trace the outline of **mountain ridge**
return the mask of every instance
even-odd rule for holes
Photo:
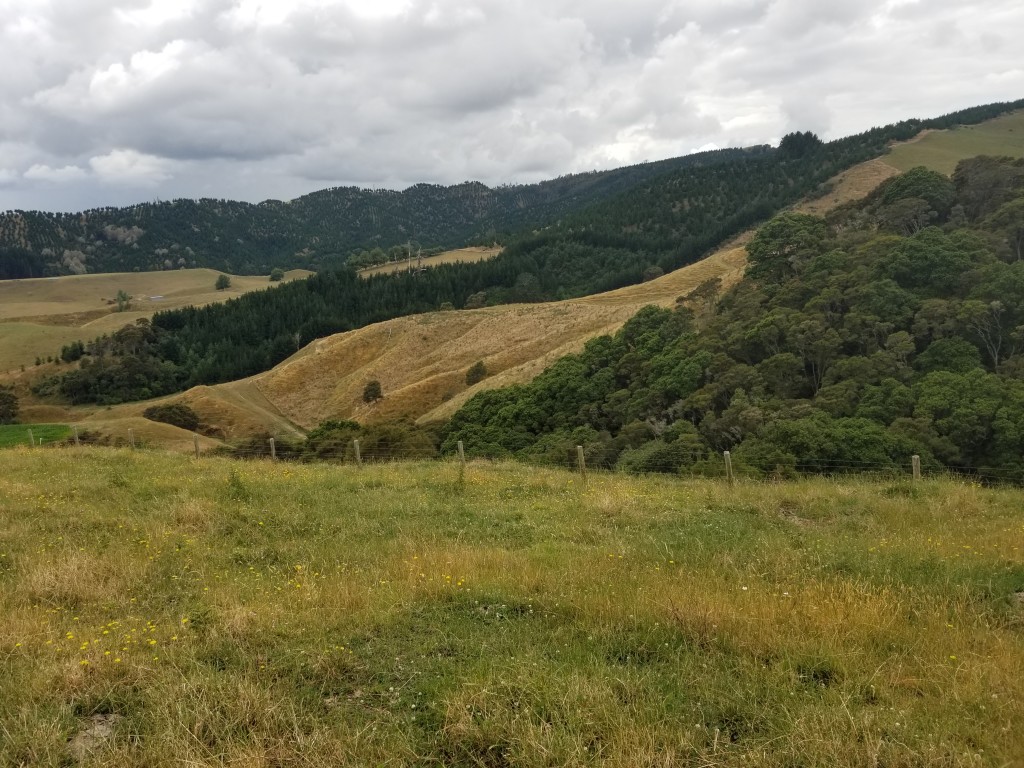
[[[716,150],[607,170],[566,175],[533,184],[488,186],[471,180],[452,185],[418,183],[399,191],[342,186],[324,188],[287,201],[270,199],[255,203],[213,198],[179,199],[119,207],[100,207],[77,212],[55,212],[12,210],[0,213],[0,278],[29,277],[102,272],[207,267],[239,274],[265,274],[273,268],[315,268],[342,265],[353,250],[392,246],[416,239],[423,246],[454,247],[477,243],[487,244],[514,231],[545,225],[566,214],[608,197],[660,174],[771,152],[764,146]],[[5,261],[13,273],[3,272]]]

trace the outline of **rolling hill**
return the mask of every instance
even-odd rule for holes
[[[613,332],[642,307],[651,304],[668,307],[709,280],[719,279],[724,288],[740,278],[746,265],[745,242],[748,234],[715,251],[710,257],[654,280],[596,295],[561,302],[503,306],[456,312],[439,312],[396,319],[316,341],[269,372],[241,381],[190,391],[184,398],[201,411],[234,392],[258,390],[290,424],[308,429],[326,418],[351,418],[362,422],[413,419],[422,423],[446,420],[476,392],[531,380],[560,356],[580,350],[589,338]],[[898,145],[883,159],[868,161],[838,175],[829,183],[829,194],[804,201],[794,209],[819,215],[842,204],[862,198],[899,170],[888,160],[903,164],[906,150],[916,149],[919,142]],[[380,379],[386,398],[372,405],[362,402],[362,386],[370,379]],[[492,375],[472,387],[465,386],[465,370],[480,359]],[[941,170],[952,149],[920,156]],[[1006,136],[1019,114],[993,121]],[[929,145],[943,140],[944,131],[927,134]],[[970,156],[973,146],[961,144],[961,159]]]
[[[280,284],[268,282],[267,276],[231,276],[231,286],[219,292],[213,287],[220,272],[208,269],[183,269],[163,272],[130,272],[0,281],[0,372],[31,365],[36,358],[54,355],[65,345],[77,340],[88,340],[117,330],[142,318],[151,318],[155,312],[189,306],[200,306],[223,301]],[[134,298],[126,311],[117,311],[115,298],[120,290]],[[294,270],[285,274],[282,284],[311,274],[303,270]]]
[[[651,281],[587,297],[552,303],[501,306],[466,311],[431,313],[399,318],[318,340],[268,372],[227,384],[198,387],[168,400],[182,399],[192,405],[208,423],[221,426],[229,439],[268,432],[295,436],[325,418],[347,417],[369,422],[401,418],[428,422],[446,419],[475,392],[531,379],[561,355],[579,350],[589,338],[614,331],[646,304],[673,305],[677,299],[716,277],[726,285],[740,277],[745,265],[744,239],[739,237],[704,260]],[[820,215],[843,203],[863,197],[885,179],[897,173],[908,149],[919,152],[918,143],[954,148],[924,155],[924,161],[940,169],[952,150],[968,156],[974,146],[944,144],[944,131],[935,131],[912,143],[898,145],[883,159],[867,161],[838,175],[819,193],[799,204],[798,209]],[[67,409],[30,404],[29,412],[53,421],[62,413],[69,419],[116,434],[118,419],[140,417],[143,404],[128,404],[106,409],[83,408]],[[372,377],[381,380],[386,398],[373,406],[361,402],[362,386]],[[466,368],[483,360],[491,375],[469,389],[465,383]],[[1017,114],[993,122],[1009,137]]]

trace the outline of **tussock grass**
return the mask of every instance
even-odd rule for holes
[[[805,765],[1013,765],[1024,761],[1018,723],[1024,722],[1024,527],[1021,491],[986,489],[951,481],[806,480],[776,485],[594,475],[584,487],[572,473],[510,465],[471,464],[462,483],[454,466],[434,463],[345,467],[202,459],[111,449],[5,451],[0,495],[0,765],[160,765],[164,764],[540,766]]]

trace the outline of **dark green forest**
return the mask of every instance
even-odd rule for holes
[[[0,279],[89,272],[146,271],[204,266],[238,274],[268,274],[274,267],[318,269],[343,266],[355,251],[404,245],[410,241],[431,250],[504,240],[509,234],[556,222],[559,217],[665,173],[769,153],[768,147],[714,151],[605,171],[569,175],[537,184],[501,186],[493,189],[471,182],[450,186],[419,184],[402,191],[338,187],[315,192],[288,202],[269,200],[258,204],[216,199],[184,199],[70,213],[12,211],[0,215]]]
[[[915,136],[922,128],[982,121],[1018,106],[1024,102],[986,106],[927,121],[908,121],[825,144],[809,132],[786,137],[777,149],[713,154],[714,159],[660,175],[559,220],[551,226],[512,237],[506,249],[493,260],[471,264],[449,264],[419,272],[361,278],[343,266],[267,291],[250,293],[225,303],[156,314],[143,339],[125,345],[116,337],[95,340],[86,346],[80,368],[42,385],[42,393],[59,393],[72,402],[114,403],[168,394],[191,386],[232,380],[267,370],[314,339],[399,316],[435,310],[448,303],[456,308],[569,298],[615,289],[694,262],[724,241],[806,195],[827,193],[826,182],[837,172],[882,153],[890,142]]]
[[[990,478],[1024,480],[1024,218],[1024,161],[983,157],[962,162],[951,179],[921,167],[887,181],[864,201],[841,208],[825,219],[794,213],[782,213],[760,229],[750,245],[747,277],[718,299],[711,284],[681,299],[675,311],[646,307],[614,336],[592,340],[581,354],[565,357],[529,384],[485,392],[471,399],[445,428],[445,451],[462,439],[469,454],[565,463],[575,459],[575,445],[584,445],[590,464],[639,472],[722,471],[721,451],[729,450],[740,470],[771,474],[907,467],[911,454],[919,454],[925,467],[948,467]]]

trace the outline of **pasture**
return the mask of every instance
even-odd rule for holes
[[[426,268],[451,263],[474,263],[492,258],[500,253],[503,248],[497,247],[475,246],[451,250],[432,256],[424,257],[420,260],[392,262],[360,270],[359,274],[364,277],[379,274],[394,274],[417,268]]]
[[[65,440],[73,433],[70,426],[63,424],[20,424],[0,425],[0,448],[7,448],[15,446],[28,446],[29,432],[31,430],[33,442],[38,445],[41,440],[44,445]]]
[[[571,473],[506,464],[470,464],[463,478],[452,464],[306,465],[186,457],[120,449],[15,449],[4,452],[0,491],[0,764],[7,765],[587,766],[1016,765],[1024,761],[1024,534],[1021,492],[940,480],[809,480],[775,485],[593,475],[585,485]]]
[[[231,276],[231,287],[222,291],[215,290],[214,284],[220,272],[208,268],[157,272],[106,273],[45,278],[0,281],[0,371],[32,365],[37,357],[45,358],[59,353],[62,346],[76,340],[85,341],[116,330],[159,311],[191,305],[200,306],[237,297],[247,292],[275,286],[266,276]],[[127,311],[118,312],[115,300],[120,290],[133,298]],[[284,282],[311,275],[302,269],[286,273]]]
[[[890,153],[883,157],[884,162],[903,172],[917,166],[925,166],[951,175],[960,160],[978,155],[1003,155],[1015,157],[1024,157],[1024,111],[1019,111],[977,125],[963,126],[948,130],[927,132],[915,139],[895,146]]]

